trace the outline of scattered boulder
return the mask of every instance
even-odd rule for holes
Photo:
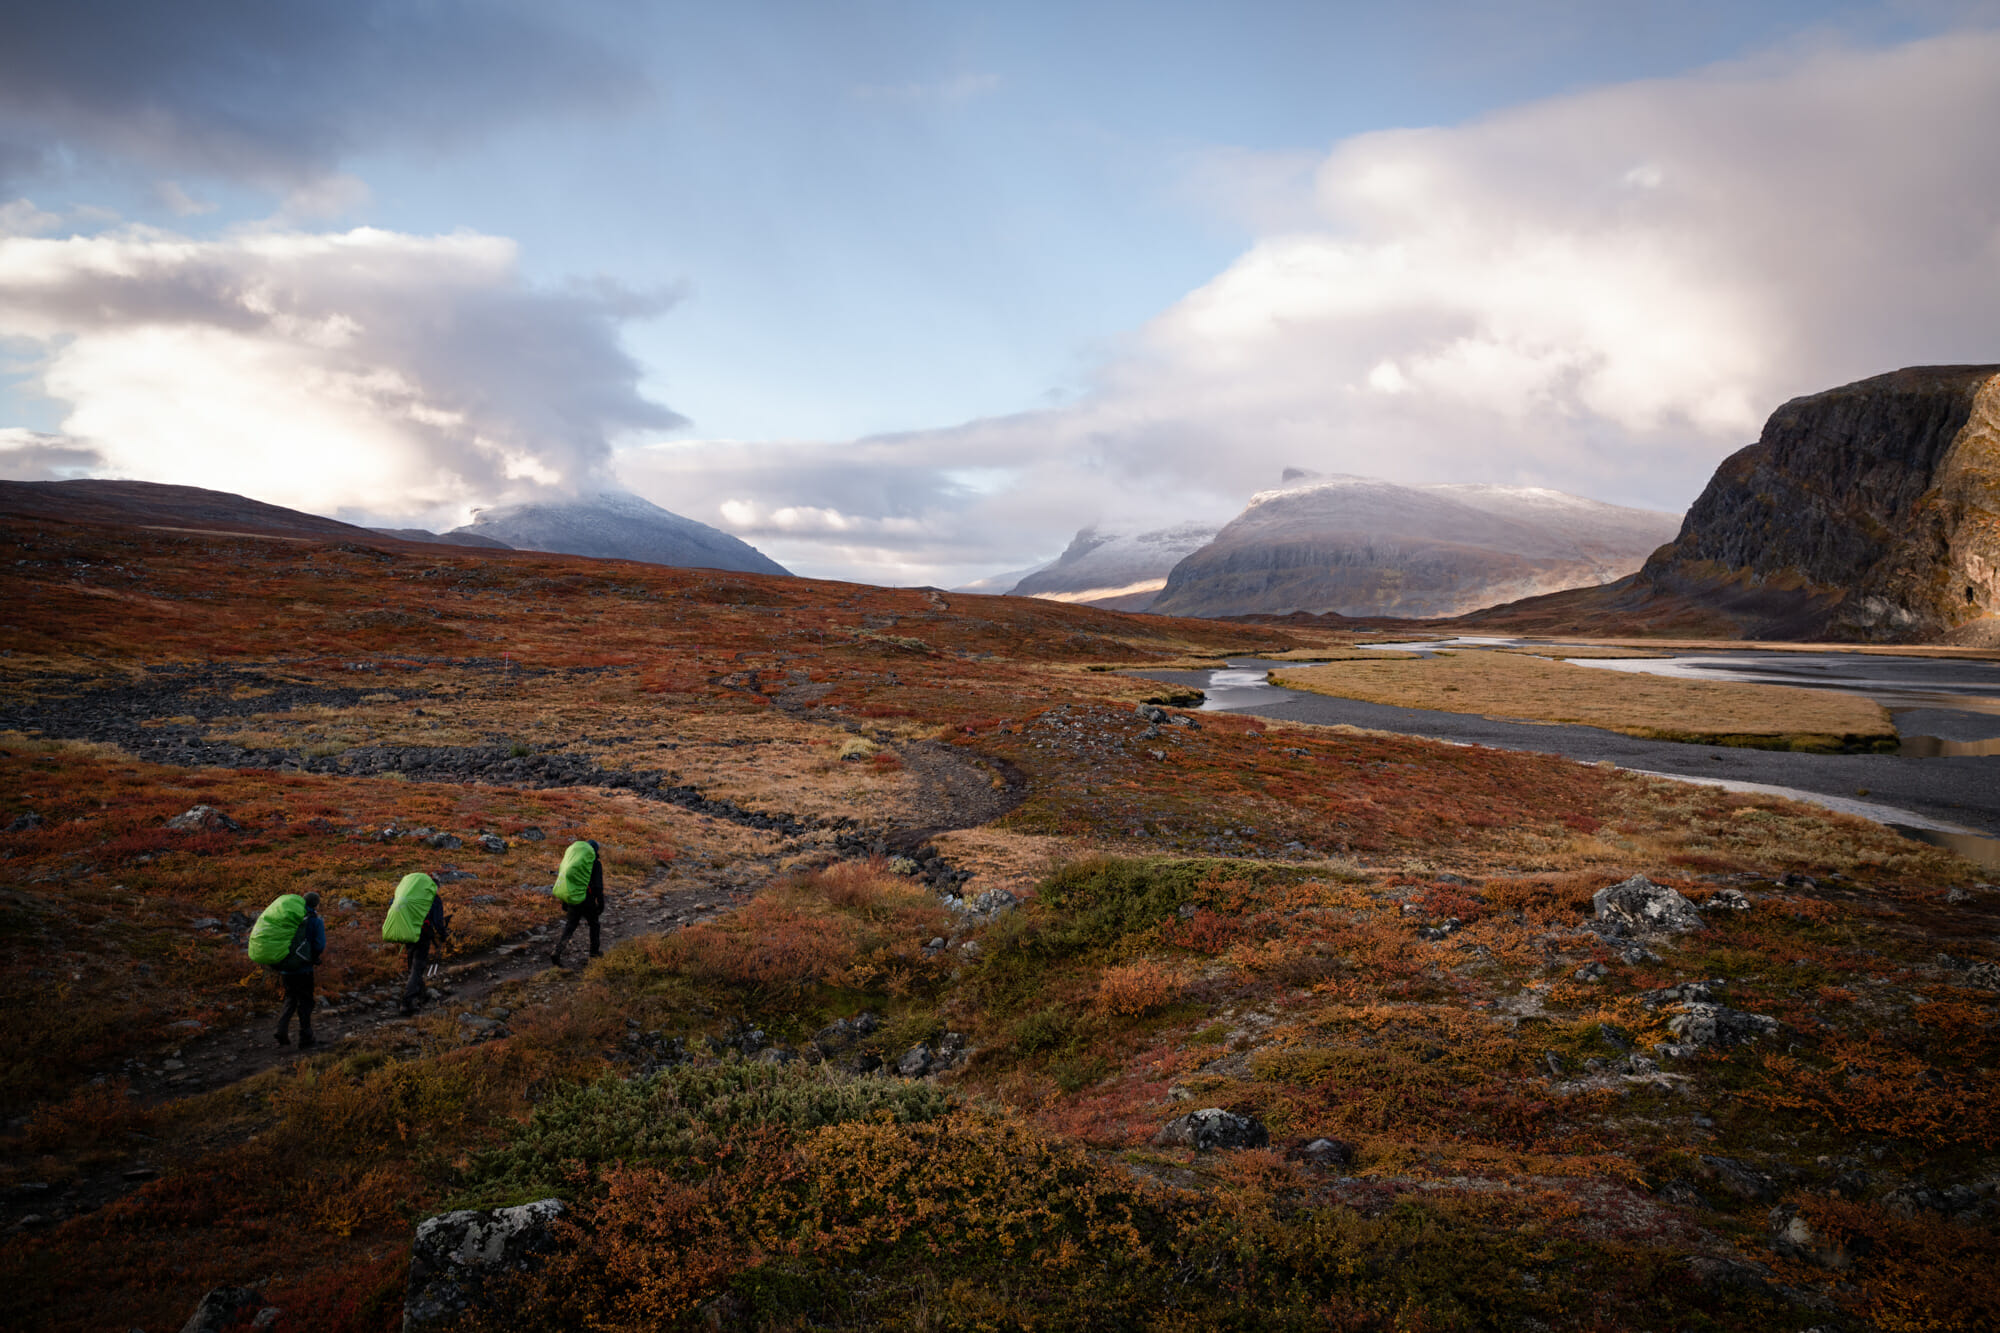
[[[896,1061],[895,1070],[898,1075],[908,1078],[920,1077],[930,1072],[932,1067],[932,1050],[927,1044],[919,1043],[908,1050]]]
[[[1320,1137],[1308,1142],[1299,1149],[1299,1156],[1307,1162],[1324,1167],[1347,1166],[1353,1161],[1354,1151],[1352,1145],[1342,1140]]]
[[[263,1295],[252,1288],[232,1287],[217,1287],[206,1293],[187,1322],[182,1327],[181,1333],[221,1333],[232,1326],[240,1326],[246,1311],[263,1309],[265,1304]]]
[[[456,850],[463,846],[462,840],[456,836],[447,832],[434,832],[424,840],[431,848],[439,850]]]
[[[539,842],[545,840],[545,832],[539,828],[527,828],[522,830],[519,836],[520,840],[530,842]]]
[[[1168,723],[1171,716],[1163,709],[1153,703],[1141,703],[1135,706],[1135,713],[1150,723],[1157,725]]]
[[[504,854],[508,849],[508,845],[505,840],[491,833],[480,833],[475,840],[477,845],[482,851],[492,854]]]
[[[1709,1207],[1707,1200],[1688,1182],[1677,1180],[1665,1182],[1657,1192],[1656,1197],[1666,1202],[1680,1206],[1705,1209]]]
[[[165,826],[170,831],[241,832],[243,825],[209,805],[200,804],[181,814],[167,820]]]
[[[1668,1029],[1678,1040],[1674,1043],[1663,1044],[1655,1048],[1662,1053],[1674,1056],[1685,1056],[1706,1048],[1727,1048],[1752,1042],[1761,1037],[1776,1036],[1780,1029],[1780,1023],[1772,1017],[1733,1009],[1718,1003],[1688,1003],[1683,1012],[1669,1020]]]
[[[1168,1122],[1153,1138],[1155,1146],[1186,1147],[1198,1151],[1266,1147],[1269,1142],[1268,1129],[1253,1117],[1239,1114],[1221,1108],[1211,1107],[1189,1113]]]
[[[564,1211],[561,1200],[550,1198],[510,1208],[455,1211],[426,1219],[418,1225],[412,1252],[404,1321],[405,1331],[436,1325],[480,1302],[488,1283],[527,1270],[555,1245],[551,1224]]]
[[[6,825],[4,831],[9,834],[25,832],[40,826],[43,822],[41,816],[33,811],[27,811],[17,816]]]
[[[2000,991],[2000,965],[1987,961],[1967,961],[1954,958],[1947,954],[1940,953],[1935,957],[1938,965],[1955,974],[1954,984],[1974,988]]]
[[[1574,973],[1576,980],[1590,982],[1600,981],[1607,974],[1608,970],[1604,964],[1596,961],[1592,961],[1583,965]]]
[[[1592,898],[1596,918],[1637,933],[1682,933],[1703,929],[1699,909],[1675,889],[1656,884],[1642,875],[1634,875],[1626,880],[1599,890]]]
[[[1735,911],[1747,911],[1751,906],[1751,901],[1742,891],[1731,888],[1725,888],[1712,893],[1701,906],[1702,910],[1710,912]]]
[[[871,1012],[864,1011],[851,1019],[840,1018],[813,1034],[812,1042],[824,1057],[831,1057],[847,1050],[879,1028],[881,1020]]]
[[[1911,1183],[1900,1187],[1883,1196],[1880,1204],[1885,1210],[1907,1219],[1913,1219],[1924,1213],[1937,1214],[1958,1222],[1976,1222],[1990,1209],[1977,1188],[1963,1184],[1937,1188],[1920,1183]],[[1985,1186],[1990,1194],[1993,1187],[1989,1181]]]
[[[1727,1193],[1748,1201],[1767,1204],[1775,1203],[1779,1192],[1771,1178],[1758,1172],[1739,1161],[1724,1157],[1704,1154],[1700,1157],[1702,1177]]]
[[[1843,1246],[1818,1233],[1793,1204],[1781,1204],[1771,1209],[1768,1218],[1770,1248],[1786,1257],[1811,1262],[1821,1267],[1836,1271],[1846,1270],[1852,1260]]]

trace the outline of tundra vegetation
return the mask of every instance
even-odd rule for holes
[[[22,1329],[177,1328],[210,1287],[257,1286],[289,1330],[398,1328],[414,1222],[439,1210],[565,1198],[555,1253],[463,1324],[499,1328],[1976,1328],[2000,1323],[1994,1182],[2000,1171],[2000,899],[1966,863],[1866,822],[1799,805],[1530,755],[1212,714],[1134,712],[1160,689],[1120,667],[1343,647],[1330,633],[1121,615],[1078,607],[499,552],[337,545],[55,525],[0,534],[7,655],[0,658],[0,1002],[3,1006],[0,1322]],[[267,1035],[277,989],[245,959],[229,919],[311,886],[327,904],[326,1047],[248,1063],[227,1053]],[[404,1024],[374,998],[402,961],[378,943],[381,908],[409,868],[445,871],[463,939],[443,1002]],[[545,886],[561,844],[586,833],[604,844],[617,942],[582,970],[501,968],[554,914]],[[1649,937],[1591,929],[1593,893],[1638,872],[1686,897],[1701,928]],[[1269,1146],[1202,1153],[1153,1143],[1170,1118],[1209,1106],[1256,1118]]]
[[[1576,666],[1523,652],[1441,650],[1430,656],[1355,653],[1323,666],[1283,669],[1272,681],[1292,688],[1395,706],[1479,714],[1544,723],[1588,725],[1650,739],[1812,751],[1894,750],[1897,736],[1886,709],[1868,698],[1832,691],[1764,684],[1696,681]],[[1563,657],[1633,656],[1629,651],[1585,647],[1546,650]]]

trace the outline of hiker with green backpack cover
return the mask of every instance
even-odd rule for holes
[[[405,876],[399,884],[383,925],[383,940],[405,945],[408,964],[406,980],[400,1004],[404,1017],[414,1016],[415,1001],[422,996],[433,947],[441,948],[449,941],[449,924],[435,880],[428,874],[414,872]]]
[[[281,979],[285,1000],[274,1038],[279,1045],[290,1045],[289,1029],[293,1015],[298,1015],[301,1049],[316,1045],[311,1019],[314,1002],[314,968],[326,950],[325,926],[317,911],[320,899],[315,891],[304,895],[284,894],[273,901],[253,924],[246,948],[251,961],[273,968]]]
[[[600,918],[604,905],[604,885],[599,845],[593,840],[571,842],[565,852],[552,887],[552,894],[565,908],[566,926],[548,960],[553,964],[560,965],[562,951],[581,920],[589,924],[589,956],[600,957]]]

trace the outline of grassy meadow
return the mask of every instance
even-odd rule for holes
[[[1239,655],[1326,657],[1325,636],[1003,599],[451,548],[367,547],[56,526],[0,534],[9,656],[0,657],[0,1219],[0,1323],[19,1329],[178,1328],[210,1287],[257,1286],[288,1330],[399,1329],[414,1223],[444,1208],[564,1198],[557,1252],[460,1325],[487,1329],[1976,1328],[2000,1324],[1993,1183],[2000,1182],[2000,897],[1969,864],[1868,822],[1797,804],[1532,755],[1179,710],[1157,727],[1133,710],[1161,689],[1120,669]],[[201,1042],[269,1028],[277,989],[211,921],[311,886],[327,899],[332,1043],[237,1074],[202,1063]],[[452,866],[464,990],[406,1023],[379,1013],[402,956],[379,943],[380,912],[403,871]],[[558,847],[581,835],[604,843],[613,907],[668,901],[584,967],[500,967],[553,916],[545,886]],[[1545,702],[1571,676],[1633,696],[1644,680],[1499,653],[1323,667],[1383,674],[1381,688]],[[1762,736],[1870,734],[1880,719],[1824,693],[1721,686],[1694,715]],[[1594,891],[1639,872],[1705,906],[1703,929],[1625,950],[1586,929]],[[1776,1020],[1779,1036],[1676,1058],[1647,1056],[1679,1011],[1661,992],[1698,979],[1725,1005]],[[1153,1143],[1170,1118],[1213,1105],[1257,1118],[1266,1147],[1201,1154]],[[952,904],[911,870],[924,845],[969,876]],[[173,831],[166,820],[201,803],[240,826]],[[928,1078],[894,1072],[915,1047],[958,1054]],[[1689,707],[1660,694],[1622,717],[1637,728]],[[1774,1208],[1814,1240],[1773,1249]],[[384,829],[449,832],[455,848]]]
[[[1586,725],[1651,739],[1806,750],[1894,749],[1896,733],[1886,710],[1871,700],[1839,692],[1763,684],[1694,681],[1577,666],[1519,651],[1442,651],[1430,657],[1357,654],[1321,667],[1288,668],[1273,675],[1273,682],[1292,688],[1394,706],[1478,714],[1540,723]],[[1559,650],[1564,657],[1597,656],[1608,650],[1586,650]]]

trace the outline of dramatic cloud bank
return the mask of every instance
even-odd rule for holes
[[[50,171],[66,156],[95,153],[169,170],[292,187],[331,174],[346,154],[384,144],[433,148],[485,135],[497,124],[529,113],[620,106],[646,94],[646,80],[628,59],[556,22],[540,7],[500,0],[340,0],[180,0],[168,5],[123,0],[10,5],[0,52],[0,184]]]
[[[628,431],[669,431],[682,419],[638,393],[640,369],[617,343],[619,321],[662,310],[671,297],[630,293],[612,286],[546,292],[523,284],[510,241],[466,233],[428,237],[359,229],[330,235],[271,230],[200,242],[148,230],[64,238],[0,235],[0,338],[23,340],[40,351],[33,371],[42,392],[69,405],[61,437],[14,431],[0,439],[0,472],[27,477],[88,471],[212,487],[309,510],[459,521],[469,506],[592,481],[605,469],[613,438]]]
[[[943,430],[842,444],[664,444],[620,455],[623,475],[662,504],[723,524],[795,569],[893,582],[950,581],[1057,551],[1082,523],[1226,517],[1288,465],[1385,476],[1395,481],[1536,483],[1652,509],[1685,506],[1723,455],[1753,438],[1763,418],[1784,399],[1906,364],[2000,360],[2000,159],[1991,142],[2000,117],[2000,35],[1969,32],[1885,51],[1828,50],[1604,89],[1526,106],[1461,127],[1368,134],[1339,144],[1312,175],[1310,196],[1263,212],[1314,220],[1268,238],[1145,328],[1076,406]]]

